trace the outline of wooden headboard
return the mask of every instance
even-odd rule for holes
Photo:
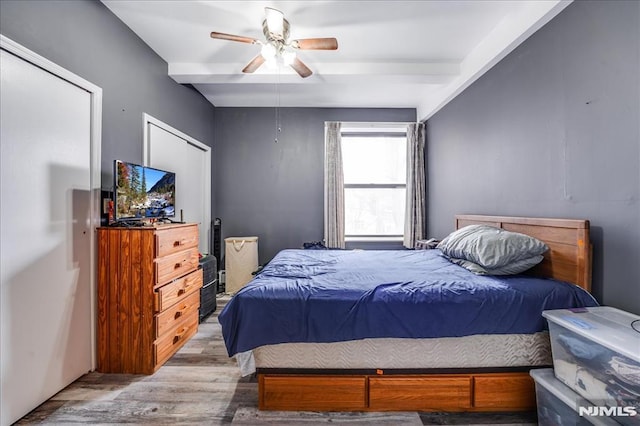
[[[484,224],[532,236],[546,243],[549,248],[543,261],[531,270],[531,274],[571,282],[589,291],[591,290],[591,259],[590,226],[588,220],[518,217],[471,215],[455,215],[455,229],[474,224]]]

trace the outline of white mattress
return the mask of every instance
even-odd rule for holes
[[[552,364],[551,351],[548,332],[540,332],[533,334],[490,335],[477,335],[461,337],[420,339],[381,338],[331,343],[289,343],[264,346],[236,356],[244,374],[249,374],[256,368],[327,369],[404,369],[473,368],[535,366],[546,366]]]

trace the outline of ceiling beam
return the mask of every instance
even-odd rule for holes
[[[429,63],[369,63],[365,62],[353,63],[309,63],[314,73],[311,77],[303,80],[291,69],[284,67],[278,73],[277,69],[270,69],[266,66],[262,66],[254,74],[242,74],[242,65],[235,63],[168,63],[168,73],[176,82],[186,84],[244,83],[248,84],[263,83],[296,83],[307,84],[346,83],[370,79],[372,82],[383,80],[387,83],[399,82],[403,83],[446,84],[459,75],[460,67],[458,63],[447,62]]]
[[[510,53],[514,49],[568,6],[574,0],[550,0],[537,2],[523,2],[524,7],[517,10],[513,15],[503,19],[501,24],[492,30],[465,59],[461,64],[459,74],[435,96],[426,95],[422,97],[423,101],[417,106],[417,118],[422,121],[429,118],[450,101],[463,91],[481,76]]]

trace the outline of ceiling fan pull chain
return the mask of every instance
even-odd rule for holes
[[[277,100],[276,104],[275,117],[276,130],[275,137],[275,143],[278,143],[278,137],[281,131],[280,120],[280,110],[279,112],[280,106],[280,68],[279,65],[277,71],[276,94]]]

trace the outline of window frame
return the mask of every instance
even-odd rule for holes
[[[357,137],[362,138],[404,138],[404,155],[407,156],[407,123],[359,123],[355,124],[347,123],[343,123],[340,133],[343,147],[345,138],[353,138]],[[345,242],[402,242],[404,237],[404,233],[387,235],[379,234],[368,235],[366,234],[347,234],[345,224]],[[404,183],[355,183],[351,184],[347,183],[343,183],[343,189],[403,189],[407,190],[406,163]]]

